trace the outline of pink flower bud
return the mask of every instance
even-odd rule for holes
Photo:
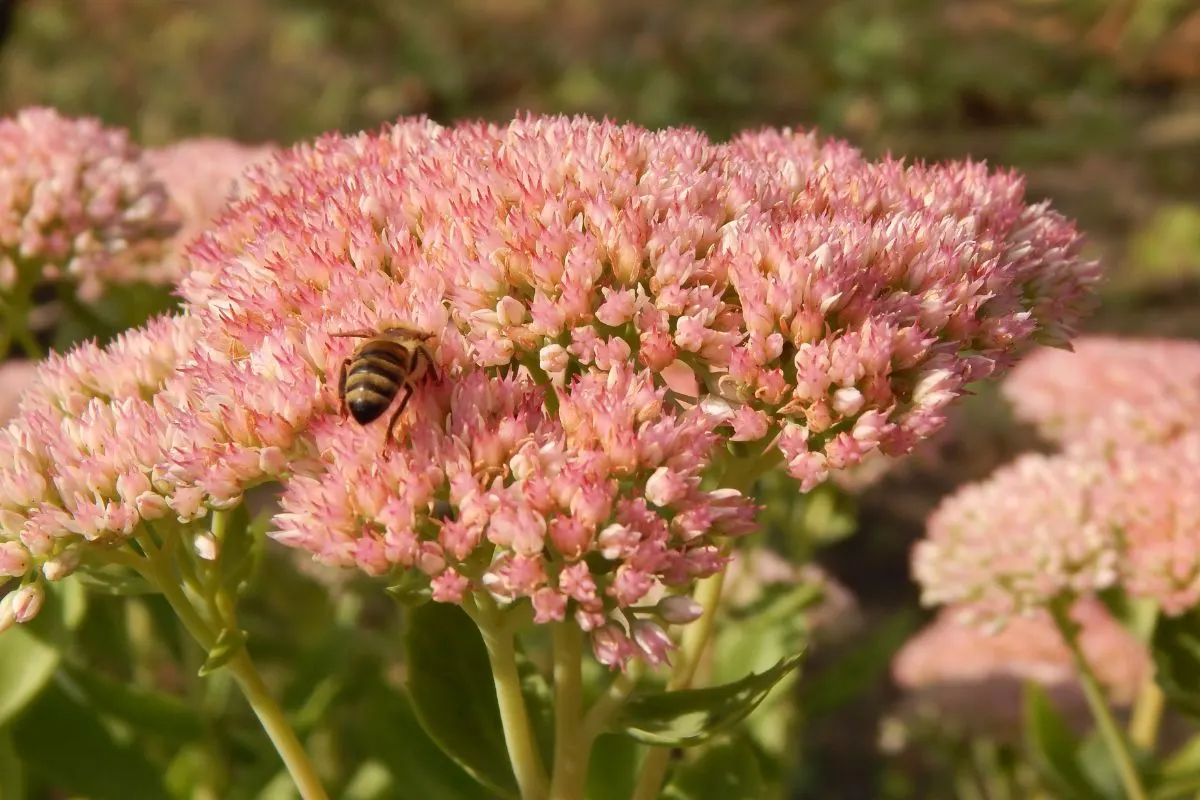
[[[672,471],[665,467],[658,467],[647,480],[645,492],[647,500],[660,507],[671,505],[687,491],[687,485],[681,474]]]
[[[690,597],[683,595],[671,595],[661,599],[655,606],[655,611],[659,617],[669,624],[687,624],[699,618],[703,612],[703,607],[696,601]]]
[[[22,577],[29,571],[32,565],[32,560],[28,551],[18,542],[10,541],[8,542],[0,542],[0,577]]]
[[[202,532],[197,534],[193,538],[193,548],[198,557],[206,561],[214,561],[218,558],[220,550],[220,546],[216,539],[208,532]]]
[[[27,623],[38,614],[42,607],[45,599],[45,591],[41,583],[30,583],[20,587],[5,597],[12,597],[11,609],[14,621],[19,624]]]
[[[81,558],[79,549],[69,549],[52,558],[48,559],[42,564],[41,571],[46,580],[53,581],[59,581],[74,573],[78,568]]]
[[[670,654],[674,649],[675,645],[662,627],[655,623],[645,620],[635,620],[631,626],[634,641],[650,665],[654,667],[670,663]]]

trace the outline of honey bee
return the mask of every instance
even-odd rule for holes
[[[408,326],[397,324],[378,331],[355,331],[332,333],[331,336],[367,339],[340,366],[338,396],[344,411],[362,426],[380,418],[399,394],[403,395],[389,422],[384,447],[391,441],[397,423],[419,382],[431,376],[436,377],[436,369],[426,343],[433,335]]]

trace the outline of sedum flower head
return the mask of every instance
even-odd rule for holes
[[[1100,449],[1166,441],[1183,432],[1196,429],[1200,412],[1200,341],[1100,336],[1084,336],[1073,343],[1074,352],[1046,349],[1037,351],[1017,367],[1003,383],[1003,391],[1020,419],[1033,424],[1049,439],[1072,448]]]
[[[1013,620],[1000,632],[987,633],[960,624],[958,608],[950,607],[904,645],[892,662],[893,679],[907,694],[907,704],[911,711],[974,728],[982,734],[1015,734],[1020,728],[1024,683],[1035,682],[1047,690],[1062,714],[1085,729],[1091,719],[1078,682],[1071,652],[1047,612]],[[1084,657],[1113,703],[1123,707],[1131,704],[1152,666],[1147,649],[1112,617],[1099,600],[1086,596],[1073,606],[1070,617],[1078,626],[1079,645]]]
[[[696,410],[676,413],[664,406],[665,390],[655,388],[648,373],[621,364],[604,373],[586,373],[555,393],[559,414],[548,413],[546,390],[519,373],[495,378],[479,372],[431,386],[412,402],[421,421],[407,432],[407,442],[380,455],[381,429],[366,433],[353,423],[326,416],[312,428],[322,468],[288,479],[274,538],[312,551],[319,561],[378,574],[414,569],[427,578],[433,601],[459,603],[471,592],[485,591],[504,604],[525,600],[532,604],[535,623],[558,621],[570,615],[586,631],[592,631],[598,659],[616,665],[638,655],[656,664],[664,661],[671,642],[654,619],[664,592],[689,587],[695,579],[716,573],[726,562],[718,547],[720,538],[750,531],[754,507],[735,490],[702,490],[699,477],[713,456],[715,420]]]
[[[274,375],[270,368],[249,376],[242,360],[269,357],[287,365],[296,390],[285,394],[289,424],[302,427],[335,409],[335,370],[356,344],[328,334],[402,323],[434,333],[434,359],[447,374],[524,366],[538,384],[565,387],[579,374],[629,363],[658,375],[672,369],[690,372],[702,406],[720,419],[725,437],[773,442],[806,489],[877,450],[900,454],[943,424],[945,407],[972,381],[1003,371],[1035,339],[1061,343],[1087,305],[1096,267],[1082,258],[1075,228],[1044,205],[1026,205],[1020,179],[973,164],[922,166],[868,162],[849,146],[787,131],[756,133],[719,145],[690,130],[651,131],[581,118],[527,117],[505,125],[469,124],[447,129],[421,119],[353,137],[330,136],[282,155],[248,176],[245,197],[193,246],[181,292],[203,324],[209,363],[198,379],[228,397]]]
[[[1121,546],[1120,572],[1123,587],[1130,595],[1152,599],[1168,615],[1180,615],[1200,604],[1200,494],[1197,490],[1197,478],[1200,474],[1200,430],[1182,436],[1162,446],[1145,446],[1121,451],[1113,457],[1110,476],[1104,497],[1104,510],[1119,538]]]
[[[913,550],[913,570],[926,604],[956,604],[962,615],[979,624],[1000,626],[1015,616],[1045,608],[1052,602],[1118,585],[1129,595],[1154,601],[1168,615],[1179,615],[1200,604],[1200,498],[1192,488],[1200,468],[1200,433],[1191,432],[1163,444],[1143,444],[1102,455],[1082,448],[1056,456],[1025,455],[979,484],[966,486],[948,499],[930,516],[926,537]]]
[[[76,284],[82,300],[98,297],[106,284],[154,279],[154,269],[177,225],[171,214],[166,193],[143,156],[123,130],[103,126],[97,119],[69,119],[48,108],[31,108],[0,120],[0,294],[17,294],[23,298],[38,282],[68,280]]]
[[[1094,592],[1115,584],[1119,576],[1118,538],[1110,523],[1105,495],[1109,476],[1106,463],[1090,457],[1026,455],[997,470],[985,481],[967,485],[942,502],[929,519],[925,538],[916,544],[912,558],[913,575],[921,586],[923,604],[958,605],[962,617],[984,626],[999,627],[1015,617],[1032,613],[1056,600]]]
[[[0,577],[21,578],[28,583],[38,573],[52,581],[68,575],[92,549],[115,545],[135,532],[139,524],[172,514],[163,469],[171,440],[164,411],[179,402],[166,386],[178,359],[188,350],[195,335],[194,320],[183,316],[155,319],[143,329],[124,334],[105,347],[84,343],[66,356],[52,355],[41,364],[22,398],[19,414],[0,432],[0,463],[11,465],[0,473]]]

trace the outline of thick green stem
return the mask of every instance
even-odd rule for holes
[[[1144,681],[1135,702],[1129,728],[1129,738],[1137,747],[1151,753],[1157,745],[1159,729],[1165,705],[1165,698],[1152,673]]]
[[[1071,652],[1081,686],[1097,726],[1120,775],[1128,800],[1146,800],[1147,794],[1141,783],[1127,739],[1117,723],[1108,705],[1102,689],[1083,653],[1078,642],[1078,626],[1069,616],[1067,604],[1060,603],[1051,608],[1051,612],[1058,628]]]
[[[586,739],[587,732],[583,726],[582,677],[582,630],[572,622],[557,623],[554,627],[554,635],[555,737],[554,765],[550,793],[551,800],[583,800],[591,742]]]
[[[690,688],[715,629],[716,616],[723,591],[726,572],[722,571],[699,582],[694,596],[703,609],[700,618],[684,628],[676,663],[667,686],[668,690],[680,690]],[[778,449],[768,444],[755,458],[732,460],[727,464],[720,483],[723,488],[732,488],[746,494],[751,493],[758,478],[777,465],[782,457]],[[645,757],[632,800],[654,800],[659,797],[669,765],[670,749],[662,747],[652,747]]]
[[[287,720],[286,715],[271,695],[247,652],[243,648],[226,665],[271,740],[304,800],[329,800],[316,772],[303,747]],[[212,651],[219,633],[188,596],[172,572],[170,555],[165,549],[160,551],[148,533],[143,533],[137,538],[147,558],[142,574],[156,585],[190,634],[205,651]]]
[[[1159,730],[1164,709],[1165,698],[1152,670],[1144,679],[1135,702],[1129,726],[1129,738],[1138,747],[1147,752],[1153,752],[1157,744]],[[1144,603],[1136,607],[1135,632],[1140,640],[1149,647],[1158,621],[1159,609],[1157,603]]]
[[[584,737],[589,747],[605,731],[613,716],[622,706],[636,685],[641,675],[641,662],[634,661],[629,664],[625,672],[618,675],[605,692],[589,709],[583,721]]]
[[[670,691],[690,688],[697,669],[702,659],[713,632],[726,572],[722,571],[699,582],[695,595],[703,610],[700,618],[684,628],[675,666],[666,688]],[[652,747],[646,755],[634,793],[631,800],[654,800],[658,798],[669,766],[670,748]]]
[[[284,713],[271,694],[244,647],[226,666],[230,671],[283,761],[287,770],[304,800],[327,800],[327,795],[315,770],[302,744],[299,740]]]
[[[481,596],[473,609],[468,609],[480,630],[489,656],[507,749],[522,800],[546,800],[548,789],[548,781],[522,692],[519,672],[517,667],[514,632],[504,621],[490,598]]]

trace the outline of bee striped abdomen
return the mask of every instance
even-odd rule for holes
[[[364,425],[378,418],[388,408],[408,379],[411,354],[407,349],[390,342],[370,342],[351,361],[346,374],[344,401],[349,412],[357,422]]]

